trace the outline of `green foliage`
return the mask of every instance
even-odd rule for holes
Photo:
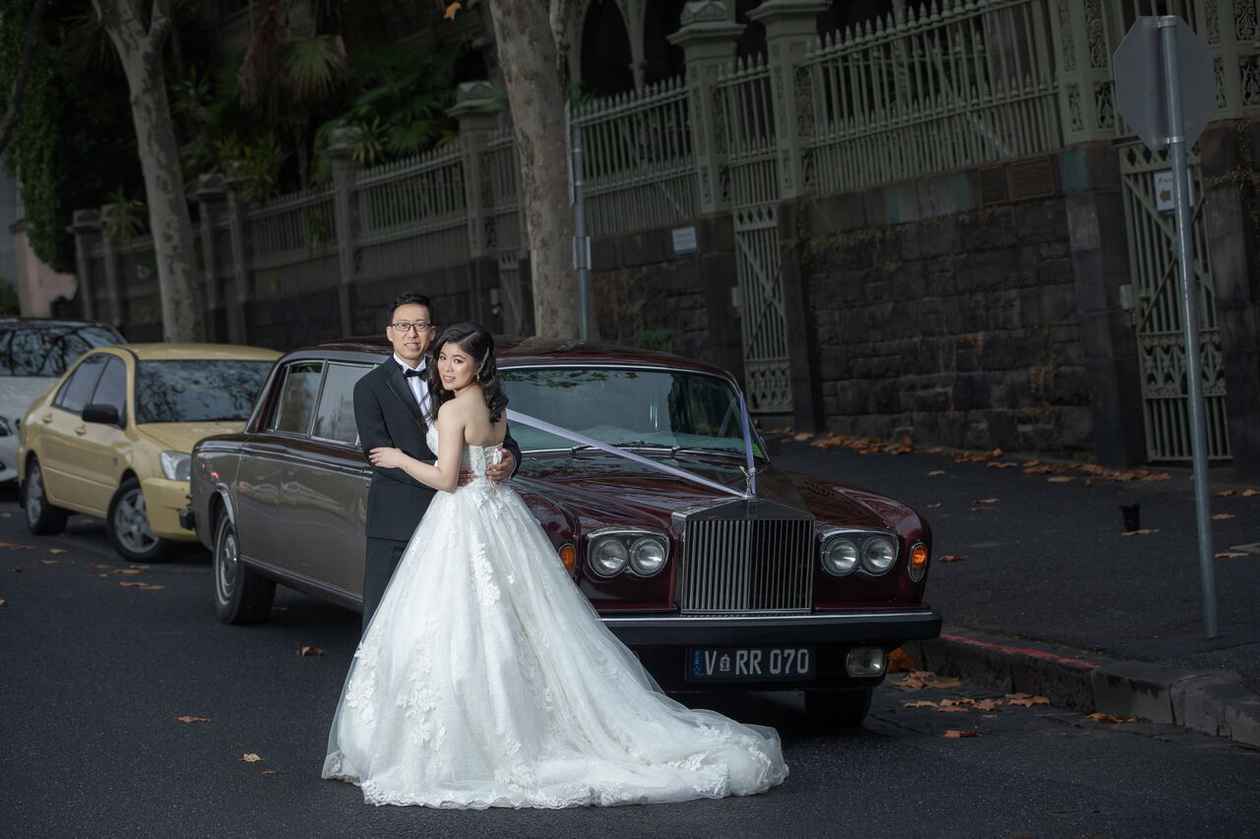
[[[108,196],[107,209],[102,218],[103,233],[114,242],[124,244],[143,233],[147,225],[148,213],[146,204],[141,201],[130,199],[124,188],[120,187]]]
[[[284,152],[274,135],[266,134],[252,141],[244,141],[234,135],[221,140],[216,146],[215,153],[224,174],[239,181],[238,190],[249,202],[263,203],[277,193]]]

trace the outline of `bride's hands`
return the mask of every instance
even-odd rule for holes
[[[381,447],[372,449],[369,453],[369,459],[373,466],[384,468],[403,468],[407,457],[402,451],[396,448]]]

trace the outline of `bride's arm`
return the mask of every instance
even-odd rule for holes
[[[438,458],[435,464],[428,464],[411,457],[395,448],[378,448],[371,451],[369,457],[374,465],[385,468],[400,468],[420,482],[438,491],[452,492],[458,486],[461,457],[464,444],[465,416],[453,399],[442,405],[439,410],[436,422],[438,433]]]

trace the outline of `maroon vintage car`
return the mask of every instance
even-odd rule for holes
[[[856,724],[865,716],[872,688],[884,678],[886,653],[906,640],[936,637],[941,617],[923,602],[932,541],[929,526],[915,511],[891,498],[776,469],[760,436],[748,426],[737,381],[719,369],[675,356],[528,339],[500,343],[500,367],[512,410],[652,462],[638,462],[517,422],[512,430],[525,455],[512,485],[530,505],[575,581],[610,626],[668,690],[804,689],[810,714],[821,722]],[[207,438],[193,452],[190,522],[213,553],[215,605],[222,620],[233,624],[266,620],[277,582],[353,609],[360,607],[366,500],[371,468],[359,448],[351,400],[356,379],[388,355],[384,342],[349,341],[293,352],[278,362],[243,434]],[[653,469],[662,463],[730,488],[742,497]]]

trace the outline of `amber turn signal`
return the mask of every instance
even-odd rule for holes
[[[570,574],[574,573],[577,562],[577,552],[576,548],[573,544],[567,543],[560,547],[558,553],[565,568]]]
[[[925,575],[929,557],[929,552],[927,547],[922,543],[917,543],[911,548],[910,555],[910,559],[907,571],[911,579],[915,582],[921,581]]]

